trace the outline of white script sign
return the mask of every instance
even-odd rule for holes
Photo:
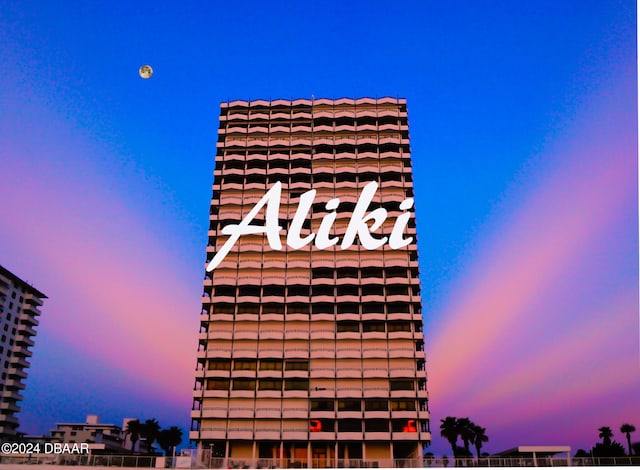
[[[370,182],[363,189],[353,212],[340,247],[344,250],[353,244],[357,234],[362,245],[368,250],[376,249],[388,241],[391,249],[399,249],[413,242],[413,237],[404,238],[403,233],[412,213],[406,212],[397,217],[390,236],[376,238],[370,234],[380,228],[387,218],[387,210],[379,207],[371,212],[367,212],[378,186],[376,182]],[[210,272],[215,269],[229,252],[238,239],[243,235],[256,234],[266,234],[271,250],[282,250],[280,234],[282,230],[278,218],[281,195],[281,182],[276,182],[240,223],[227,225],[222,229],[222,233],[230,236],[205,269]],[[315,246],[320,250],[338,244],[339,238],[330,236],[331,228],[337,218],[336,210],[340,202],[338,198],[329,200],[326,204],[326,209],[331,212],[323,217],[317,234],[311,233],[302,239],[301,230],[315,199],[316,190],[311,190],[301,195],[297,209],[288,232],[286,242],[288,246],[294,249],[300,249],[315,240]],[[251,225],[253,220],[266,203],[265,225]],[[414,198],[408,198],[399,204],[399,210],[407,211],[413,207]],[[367,224],[373,220],[371,227]]]

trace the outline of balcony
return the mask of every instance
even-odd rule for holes
[[[310,432],[309,435],[309,440],[314,441],[334,441],[335,439],[335,433],[332,431],[322,431],[320,432]]]
[[[395,441],[418,441],[419,439],[419,433],[417,432],[393,432],[392,435],[392,439]]]
[[[310,377],[313,378],[330,378],[335,377],[335,368],[331,367],[315,367],[311,369],[310,373]]]
[[[415,398],[416,396],[416,391],[414,390],[394,390],[390,391],[390,397],[393,398]],[[414,414],[415,416],[415,412],[413,412]]]
[[[200,336],[201,339],[218,339],[231,340],[233,336],[233,332],[230,330],[219,330],[215,328],[212,328],[212,331],[208,333],[201,333]]]
[[[284,336],[283,330],[269,329],[271,330],[260,330],[259,335],[261,340],[264,339],[275,339],[282,340]]]
[[[256,418],[273,419],[279,420],[281,417],[281,409],[272,407],[256,407],[255,414]],[[279,427],[278,432],[279,434]]]
[[[280,428],[272,428],[270,429],[256,429],[255,434],[255,440],[280,440]]]
[[[307,440],[309,434],[307,429],[303,430],[287,430],[285,424],[283,424],[282,440]]]
[[[305,329],[304,330],[300,329],[287,329],[289,330],[285,330],[285,337],[287,340],[296,339],[307,340],[309,337],[309,330]]]
[[[375,398],[383,396],[388,396],[390,390],[386,387],[380,386],[365,386],[363,393],[364,398]]]
[[[201,429],[200,438],[204,439],[208,439],[223,440],[226,438],[226,427],[205,427]],[[197,436],[197,432],[194,432],[196,436]]]
[[[335,355],[335,349],[332,347],[325,346],[327,347],[312,347],[311,350],[311,357],[314,358],[333,358]]]
[[[234,334],[234,339],[238,340],[242,339],[257,340],[258,336],[258,332],[255,330],[236,330]]]
[[[346,398],[363,397],[363,391],[360,385],[346,386],[342,384],[338,384],[338,388],[335,395],[339,398]]]
[[[254,418],[254,408],[246,407],[239,407],[230,405],[229,412],[229,418]],[[229,402],[233,404],[233,401]]]
[[[302,347],[286,347],[285,345],[284,357],[288,359],[291,358],[301,358],[305,359],[309,357],[309,349]]]
[[[352,368],[340,367],[338,364],[337,371],[337,377],[340,378],[360,378],[362,375],[362,370],[359,368]]]
[[[198,397],[202,396],[205,398],[227,398],[229,393],[228,390],[197,390],[195,391],[194,392],[194,396]]]
[[[364,418],[367,419],[389,419],[390,415],[390,411],[365,411],[364,414]]]
[[[310,390],[310,394],[311,398],[334,398],[335,396],[335,391],[333,388],[327,387],[315,387]]]
[[[363,349],[363,357],[366,358],[386,358],[388,353],[387,349],[382,347],[376,348],[366,347],[364,348]]]
[[[308,409],[304,408],[286,407],[286,404],[282,411],[282,415],[284,419],[308,419]],[[284,394],[289,393],[288,391]]]
[[[362,354],[361,349],[354,347],[342,347],[342,349],[338,343],[338,347],[336,351],[336,358],[360,358]]]
[[[389,432],[365,432],[365,438],[363,438],[367,441],[386,441],[391,440],[391,433]]]
[[[391,413],[391,417],[394,418],[409,419],[413,419],[415,420],[417,415],[417,411],[415,410],[401,410],[399,411],[392,411]]]
[[[283,358],[282,351],[282,347],[260,347],[257,358],[258,357],[262,359],[269,358]]]
[[[253,440],[253,431],[252,427],[234,427],[228,429],[228,439],[249,440]]]
[[[408,347],[389,347],[389,358],[415,358],[415,349]]]
[[[363,371],[364,378],[388,378],[388,370],[385,366],[384,368],[380,367],[365,367]]]

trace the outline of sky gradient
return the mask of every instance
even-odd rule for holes
[[[387,96],[407,97],[414,175],[434,453],[448,452],[448,443],[439,436],[439,420],[449,415],[467,416],[487,429],[490,453],[519,445],[551,444],[587,448],[597,441],[597,427],[610,426],[617,441],[625,440],[617,430],[624,421],[640,426],[640,354],[638,302],[638,211],[636,9],[631,1],[439,2],[366,2],[310,4],[249,2],[241,8],[227,4],[138,2],[132,5],[91,2],[0,1],[0,226],[0,263],[47,294],[20,416],[24,432],[44,433],[61,421],[81,421],[92,412],[119,425],[123,417],[157,418],[162,426],[189,426],[219,101],[230,99]],[[156,71],[150,80],[139,79],[137,69],[146,62]]]

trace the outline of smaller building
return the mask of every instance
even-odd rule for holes
[[[113,424],[100,424],[98,415],[88,415],[85,423],[57,423],[56,428],[51,431],[51,437],[53,442],[69,443],[89,443],[93,451],[103,451],[111,453],[122,453],[126,450],[124,446],[124,439],[123,432],[121,427]]]
[[[493,455],[505,459],[510,459],[509,466],[556,466],[559,464],[565,466],[571,466],[571,446],[519,446]]]
[[[38,317],[41,313],[39,308],[47,296],[5,268],[0,264],[0,438],[5,439],[15,438],[19,424],[16,414],[21,410],[20,404],[22,400],[31,357],[36,333],[35,327],[39,325]]]
[[[92,453],[132,453],[131,447],[131,442],[125,432],[126,424],[135,418],[125,418],[122,427],[114,424],[108,424],[100,423],[98,415],[88,415],[85,423],[57,423],[56,428],[51,431],[51,438],[52,442],[68,443],[89,443]],[[154,446],[149,447],[142,436],[136,443],[136,447],[135,451],[141,453],[154,453]]]

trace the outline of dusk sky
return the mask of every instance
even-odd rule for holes
[[[451,454],[448,443],[438,434],[441,417],[468,417],[487,429],[489,453],[521,445],[571,445],[574,451],[594,445],[601,425],[613,428],[615,441],[624,442],[619,426],[627,421],[640,429],[640,331],[638,305],[638,215],[636,7],[635,1],[554,1],[276,2],[174,2],[0,1],[0,263],[46,294],[20,418],[22,432],[44,434],[57,422],[84,421],[87,414],[98,414],[103,422],[121,424],[123,417],[157,418],[162,426],[189,427],[219,104],[229,99],[392,96],[407,98],[413,163],[433,442],[430,452]],[[154,67],[152,79],[140,79],[137,69],[145,63]]]

